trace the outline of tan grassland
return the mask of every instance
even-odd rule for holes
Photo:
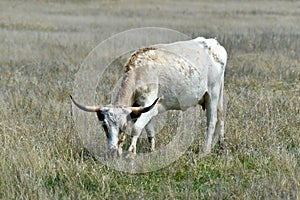
[[[0,195],[0,199],[300,199],[300,25],[300,1],[263,0],[259,1],[237,0],[221,1],[170,1],[106,0],[100,1],[32,0],[20,1],[0,0]],[[182,157],[170,165],[158,171],[136,175],[114,170],[94,159],[81,144],[73,122],[69,96],[72,92],[74,77],[82,61],[95,46],[111,35],[133,28],[146,26],[165,27],[180,31],[192,37],[202,36],[209,37],[216,37],[228,52],[228,63],[225,76],[226,138],[226,145],[224,149],[215,148],[214,152],[203,158],[197,157],[202,139],[197,139]],[[204,113],[201,111],[202,121],[199,134],[203,135],[205,130]]]

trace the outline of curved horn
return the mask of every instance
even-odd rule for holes
[[[158,98],[152,103],[153,104],[147,107],[130,107],[132,111],[135,115],[141,115],[139,114],[144,113],[150,111],[156,104],[160,99],[161,98]]]
[[[98,112],[101,108],[101,106],[90,106],[82,105],[76,102],[70,94],[70,97],[74,104],[79,108],[85,111],[90,112]]]

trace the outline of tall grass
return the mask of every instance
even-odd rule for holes
[[[230,6],[216,2],[208,3],[200,2],[199,6],[206,5],[206,9],[198,7],[210,21],[199,21],[199,24],[183,23],[195,16],[199,17],[196,11],[197,2],[191,2],[192,7],[182,2],[182,7],[173,7],[166,3],[157,4],[159,8],[143,3],[136,5],[140,8],[152,13],[153,19],[144,18],[143,24],[134,17],[144,14],[138,11],[132,16],[124,15],[134,9],[118,1],[100,4],[93,2],[85,6],[81,3],[60,3],[30,2],[11,5],[8,0],[0,3],[9,9],[0,13],[0,68],[0,199],[169,199],[300,199],[300,170],[300,71],[298,54],[300,43],[296,20],[286,10],[291,10],[294,15],[300,14],[289,1],[284,6],[280,2],[273,1],[282,6],[274,8],[267,0],[259,10],[250,3],[241,3],[244,7],[240,8],[237,2],[229,1]],[[73,80],[81,62],[91,49],[102,39],[111,34],[132,26],[135,22],[139,25],[162,25],[180,30],[192,36],[216,36],[229,52],[229,58],[225,78],[226,134],[226,145],[224,149],[215,148],[214,152],[203,158],[198,157],[200,139],[196,140],[182,157],[166,168],[156,171],[137,175],[115,171],[93,158],[81,143],[73,123],[69,96],[72,92]],[[265,22],[271,22],[278,17],[292,19],[286,23],[279,21],[276,28]],[[219,23],[220,17],[230,21],[224,29],[214,27],[214,22]],[[174,23],[172,19],[160,20],[160,15],[179,16],[183,18]],[[96,9],[102,10],[104,14],[99,17],[99,23],[92,16],[97,14]],[[106,22],[108,29],[104,31],[102,20],[109,19],[111,14],[114,20]],[[250,19],[250,28],[245,28],[241,18]],[[204,134],[206,124],[202,121],[199,133]],[[128,18],[114,21],[118,15]],[[107,13],[103,7],[112,10],[112,14]],[[61,17],[64,23],[57,21],[57,15]],[[31,16],[25,13],[31,10]],[[268,17],[262,11],[268,11]],[[87,20],[80,20],[77,15]],[[44,19],[37,23],[37,18]],[[228,13],[229,6],[232,12]]]

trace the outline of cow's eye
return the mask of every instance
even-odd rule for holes
[[[109,127],[109,124],[107,120],[105,118],[102,123],[103,125],[104,126]]]
[[[101,121],[105,120],[104,119],[104,114],[100,111],[98,111],[97,114],[98,119]]]

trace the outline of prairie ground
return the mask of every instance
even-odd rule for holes
[[[300,56],[300,2],[296,1],[180,1],[139,1],[135,0],[125,1],[86,1],[40,0],[16,1],[2,0],[0,4],[0,174],[0,199],[7,199],[300,199]],[[74,77],[85,57],[103,40],[114,34],[133,28],[149,26],[170,28],[184,33],[193,38],[198,36],[215,37],[228,51],[228,61],[225,77],[225,101],[226,113],[225,128],[226,144],[223,150],[217,148],[207,157],[197,157],[202,139],[195,140],[185,154],[172,164],[158,171],[140,174],[133,174],[117,171],[94,159],[82,144],[75,129],[69,96],[72,92]],[[205,123],[201,123],[199,133],[204,135]]]

